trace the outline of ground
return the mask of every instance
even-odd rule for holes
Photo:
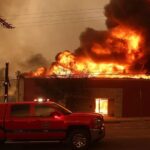
[[[96,144],[91,145],[90,150],[135,150],[150,150],[150,120],[142,119],[138,119],[136,120],[116,121],[106,122],[106,135],[104,139],[100,142]],[[17,149],[26,150],[34,150],[32,149],[40,150],[44,149],[45,150],[67,150],[67,148],[65,145],[54,143],[36,143],[16,144],[10,144],[10,143],[0,147],[1,150],[15,150],[17,147]]]

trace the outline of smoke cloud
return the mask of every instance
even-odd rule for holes
[[[31,27],[23,28],[19,28],[18,22],[20,21],[29,22],[32,15],[26,15],[27,13],[32,14],[32,12],[30,11],[37,12],[38,6],[41,2],[40,0],[35,1],[38,3],[33,3],[29,0],[25,1],[15,0],[14,1],[6,0],[4,1],[0,2],[0,18],[6,19],[5,20],[9,23],[16,27],[15,28],[11,30],[5,29],[7,28],[0,27],[0,38],[1,52],[0,50],[1,60],[0,67],[1,67],[5,66],[5,62],[9,62],[10,66],[10,78],[16,78],[16,74],[15,74],[18,70],[22,72],[32,70],[42,65],[46,67],[48,63],[44,55],[48,56],[45,49],[48,49],[49,44],[43,44],[48,41],[50,41],[50,39],[48,33],[44,38],[40,38],[44,32],[41,32],[37,27],[33,30],[32,25]],[[43,52],[41,55],[41,51]],[[36,15],[40,15],[40,12],[39,14]],[[42,50],[44,49],[45,51]]]
[[[112,38],[113,43],[108,43],[108,39],[111,37],[110,32],[115,28],[118,26],[122,26],[129,27],[134,30],[138,31],[143,34],[144,40],[144,45],[140,48],[144,49],[143,54],[144,52],[144,56],[135,62],[131,68],[136,70],[140,70],[146,68],[149,73],[150,69],[150,41],[149,43],[150,37],[150,1],[148,0],[111,0],[109,4],[105,6],[105,11],[107,30],[105,31],[98,31],[90,28],[86,29],[86,31],[81,34],[80,39],[80,46],[79,48],[75,50],[75,52],[78,56],[82,56],[89,57],[95,61],[103,62],[104,61],[118,61],[116,62],[126,61],[126,58],[124,48],[120,49],[121,47],[116,47],[116,43],[119,43],[123,45],[122,48],[123,47],[127,44],[122,42],[124,41],[116,41],[119,39],[114,39]],[[101,49],[106,50],[104,53],[100,54],[96,54],[94,53],[92,48],[95,46],[95,42]],[[119,50],[120,51],[115,50],[118,48]]]
[[[78,1],[74,0],[70,1],[71,0],[63,0],[59,2],[55,0],[39,0],[24,0],[26,1],[16,0],[11,1],[9,0],[0,0],[0,17],[4,18],[8,22],[15,26],[15,29],[11,30],[12,31],[6,29],[0,28],[0,41],[1,49],[0,53],[1,57],[1,62],[0,66],[4,65],[6,61],[9,61],[11,65],[14,68],[12,74],[15,70],[19,70],[18,65],[21,59],[28,58],[34,53],[41,53],[48,59],[54,59],[55,55],[60,51],[64,49],[73,49],[79,45],[78,36],[85,27],[85,26],[89,25],[93,27],[98,27],[97,20],[91,20],[95,18],[99,18],[96,12],[101,12],[101,7],[100,10],[97,6],[98,2],[102,7],[108,1],[103,1],[95,0],[91,2],[91,0],[82,0],[79,5]],[[104,29],[103,21],[102,21],[102,26]],[[16,58],[14,61],[14,57]]]
[[[42,66],[47,67],[48,67],[50,63],[49,61],[48,63],[48,61],[42,54],[38,53],[39,54],[35,54],[31,56],[23,62],[20,63],[20,68],[21,66],[22,70],[26,71],[24,70],[33,70],[39,67],[44,67]]]
[[[147,0],[111,0],[109,4],[105,7],[105,14],[107,18],[106,25],[107,23],[108,28],[111,28],[118,25],[122,24],[131,26],[144,29],[148,29],[150,24],[149,18],[150,16],[150,2]]]
[[[150,41],[149,43],[150,37],[150,19],[149,21],[150,15],[150,1],[148,0],[111,0],[109,4],[105,7],[105,14],[107,18],[106,24],[107,24],[108,29],[112,28],[121,24],[128,26],[132,27],[130,28],[135,28],[143,32],[145,40],[144,51],[145,54],[142,61],[144,61],[144,66],[148,71],[149,73],[150,69]],[[135,67],[139,66],[138,65],[138,61],[136,64],[135,62]]]

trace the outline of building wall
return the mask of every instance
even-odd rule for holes
[[[95,110],[95,99],[98,98],[107,98],[109,101],[108,114],[111,116],[121,117],[122,115],[122,89],[120,88],[86,88],[86,90],[81,88],[78,88],[78,90],[74,90],[74,92],[72,93],[67,93],[66,98],[68,100],[66,100],[64,105],[68,108],[72,110],[74,112],[80,111],[85,112],[94,112]]]
[[[74,112],[94,112],[94,102],[91,97],[81,96],[72,96],[68,97],[66,102],[65,105],[67,108]]]
[[[128,117],[137,117],[135,116],[143,117],[150,116],[150,97],[149,99],[150,91],[150,87],[145,87],[147,88],[141,87],[136,87],[132,88],[124,88],[123,91],[123,116]]]
[[[140,89],[141,88],[136,87],[138,88],[132,88],[128,87],[130,88],[124,88],[123,91],[123,116],[128,117],[132,116],[131,117],[141,116],[141,107],[140,103],[141,104]]]
[[[61,103],[72,109],[73,111],[77,111],[94,112],[95,106],[95,98],[107,98],[110,100],[109,103],[111,107],[109,107],[109,112],[111,116],[122,117],[120,116],[127,117],[137,117],[150,116],[150,108],[149,110],[150,102],[149,98],[150,84],[150,80],[145,80],[141,79],[137,80],[133,79],[91,79],[87,78],[79,79],[65,78],[61,79],[57,78],[22,78],[20,83],[19,90],[19,100],[33,100],[38,97],[55,98]]]
[[[113,102],[114,100],[114,106],[113,103],[112,104],[114,107],[113,112],[112,110],[112,114],[109,115],[112,116],[121,117],[122,115],[122,100],[123,96],[122,89],[120,88],[92,88],[91,90],[92,92],[92,96],[93,94],[94,98],[100,98],[98,97],[103,98],[108,98],[110,102],[110,105],[112,100]],[[94,99],[93,100],[94,102]]]
[[[24,100],[25,92],[24,94],[25,90],[25,84],[24,86],[25,81],[24,83],[25,80],[21,79],[22,80],[18,80],[17,83],[17,90],[16,95],[17,101],[24,101]]]
[[[140,104],[141,106],[141,112],[142,110],[141,116],[150,116],[150,88],[141,88],[141,90],[140,94],[141,100]]]

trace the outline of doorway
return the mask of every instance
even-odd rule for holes
[[[106,98],[95,98],[95,112],[98,113],[105,115],[108,115],[108,99]]]

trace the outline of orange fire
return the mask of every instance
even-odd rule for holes
[[[93,43],[92,47],[91,48],[91,53],[95,55],[99,58],[109,58],[107,59],[101,59],[97,61],[96,59],[96,61],[89,55],[79,56],[69,51],[65,51],[60,53],[57,57],[55,62],[51,65],[49,69],[42,68],[38,68],[35,72],[31,73],[30,76],[37,77],[47,77],[49,76],[66,77],[70,76],[75,77],[99,77],[120,78],[143,78],[150,79],[150,77],[145,75],[145,70],[138,70],[138,73],[133,71],[131,68],[134,63],[142,58],[144,54],[143,55],[142,47],[144,43],[144,39],[142,34],[141,33],[129,28],[125,27],[117,27],[112,29],[109,33],[109,37],[104,41],[106,42],[102,44],[98,43]],[[116,59],[114,55],[117,55],[117,59]],[[122,60],[119,56],[123,57]]]
[[[118,39],[122,40],[126,42],[126,45],[123,45],[126,47],[124,47],[126,50],[126,54],[129,62],[132,64],[133,61],[137,59],[142,57],[143,55],[143,54],[140,49],[142,44],[143,44],[142,34],[141,36],[141,34],[136,32],[137,31],[130,30],[123,27],[124,28],[117,28],[113,29],[112,34],[112,36],[116,37]],[[121,43],[123,43],[122,41]]]
[[[104,115],[108,115],[108,99],[104,98],[96,98],[95,101],[95,111],[96,113],[100,113]]]

